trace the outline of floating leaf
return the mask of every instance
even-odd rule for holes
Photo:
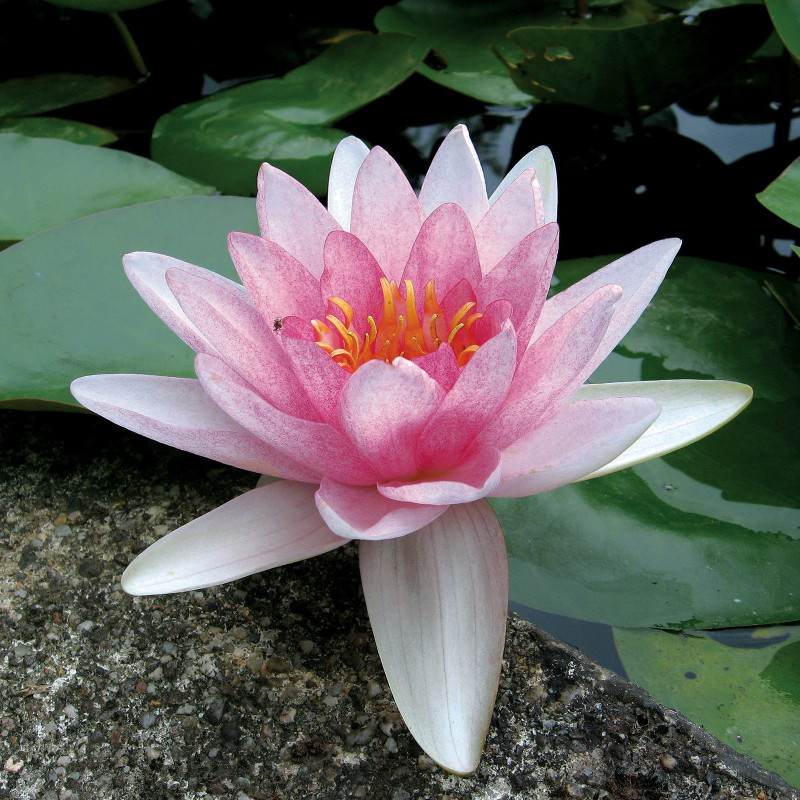
[[[747,270],[697,259],[679,258],[645,314],[591,379],[597,382],[683,378],[716,378],[748,382],[756,392],[754,402],[736,420],[702,441],[664,457],[615,474],[568,486],[536,497],[493,501],[508,538],[512,599],[527,606],[571,617],[632,627],[720,627],[788,621],[800,619],[800,594],[795,589],[800,565],[800,439],[796,419],[800,387],[800,336],[775,300],[762,288],[760,275]],[[560,263],[557,272],[563,287],[599,267],[604,258]],[[785,300],[800,305],[800,286],[770,275]]]
[[[123,152],[75,144],[61,140],[32,138],[12,133],[1,133],[0,138],[0,160],[4,165],[3,179],[0,183],[0,239],[21,239],[34,233],[98,211],[162,198],[212,193],[213,189],[180,176],[147,159]]]
[[[0,281],[3,312],[0,316],[0,405],[21,408],[42,407],[42,401],[78,406],[68,390],[70,382],[81,375],[106,372],[135,372],[193,377],[193,353],[150,311],[126,279],[120,262],[123,254],[138,250],[163,252],[236,278],[226,247],[227,234],[232,230],[257,233],[254,202],[250,199],[222,197],[195,197],[158,201],[100,213],[36,235],[0,253]]]
[[[362,34],[348,37],[330,47],[309,63],[292,71],[282,78],[257,81],[217,93],[203,100],[179,107],[159,119],[153,132],[152,151],[155,159],[175,171],[218,186],[224,192],[247,195],[255,193],[257,168],[265,161],[291,174],[317,194],[326,194],[328,172],[335,147],[347,133],[327,126],[384,94],[406,79],[417,67],[419,60],[410,54],[413,38],[402,34]]]
[[[0,117],[31,115],[103,98],[120,92],[130,88],[132,84],[128,79],[112,76],[96,76],[80,74],[56,73],[26,78],[16,78],[0,83]]]
[[[800,158],[798,158],[779,176],[760,193],[756,195],[758,200],[769,210],[795,226],[800,227]]]
[[[553,12],[535,26],[511,30],[508,37],[524,51],[524,60],[516,62],[506,59],[512,78],[519,88],[541,99],[578,104],[597,111],[625,116],[646,115],[667,106],[726,72],[759,47],[770,32],[769,19],[758,5],[742,5],[705,11],[697,16],[678,15],[664,16],[660,9],[650,4],[628,2],[617,11],[594,14],[587,18],[554,18]]]
[[[777,31],[781,39],[794,58],[800,60],[800,7],[796,0],[765,0],[767,8]]]
[[[485,102],[509,105],[527,105],[531,103],[530,93],[518,90],[509,79],[507,71],[492,50],[492,45],[510,58],[518,56],[520,51],[507,40],[507,33],[510,28],[534,24],[539,15],[531,10],[531,4],[512,0],[496,3],[468,3],[449,0],[403,0],[397,4],[384,7],[375,16],[375,26],[382,31],[400,31],[415,36],[422,45],[432,48],[439,57],[435,62],[427,62],[419,67],[419,72],[432,81]]]
[[[800,625],[741,631],[728,631],[710,635],[702,632],[678,635],[657,631],[615,630],[614,637],[621,658],[630,679],[643,687],[661,703],[677,709],[734,749],[756,758],[762,765],[796,786],[800,784]]]
[[[21,117],[0,120],[0,132],[15,133],[34,138],[50,138],[66,140],[78,144],[101,146],[115,142],[118,138],[112,131],[86,123],[50,117]]]

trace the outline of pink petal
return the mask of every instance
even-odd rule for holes
[[[411,733],[426,753],[444,768],[457,774],[469,774],[477,768],[493,709],[500,674],[508,596],[508,567],[503,533],[495,515],[485,500],[453,507],[426,528],[405,537],[378,542],[361,542],[359,548],[362,582],[373,633],[394,699]]]
[[[375,487],[360,487],[344,485],[326,478],[322,482],[315,498],[319,512],[330,529],[338,535],[348,538],[376,540],[392,538],[409,534],[427,525],[446,511],[448,506],[419,505],[394,501],[379,494]]]
[[[321,554],[348,543],[328,529],[318,515],[313,502],[315,486],[282,481],[257,488],[242,495],[159,539],[132,562],[121,577],[123,589],[133,595],[165,594],[214,586],[265,570]]]
[[[333,157],[329,178],[328,199],[328,211],[344,230],[350,230],[353,196],[358,172],[370,149],[359,139],[353,136],[348,136],[342,140],[337,147]]]
[[[474,325],[474,334],[476,343],[482,345],[495,336],[501,331],[506,321],[510,320],[514,305],[509,300],[501,299],[493,302],[482,309],[483,315]],[[518,346],[517,356],[519,360],[524,352],[523,348]],[[522,343],[518,336],[518,342]]]
[[[506,254],[533,231],[545,225],[544,210],[541,199],[541,194],[534,169],[525,171],[514,180],[490,208],[474,230],[483,274],[487,275]]]
[[[318,474],[301,465],[292,457],[271,447],[247,431],[215,405],[196,380],[148,375],[92,375],[75,380],[70,389],[81,404],[118,425],[167,445],[246,470],[304,481],[314,481]]]
[[[339,229],[339,224],[305,187],[289,175],[268,164],[263,164],[259,172],[258,184],[257,212],[262,237],[278,245],[302,264],[317,278],[322,274],[323,267],[322,252],[325,239],[331,231]]]
[[[249,301],[223,287],[176,269],[170,269],[168,276],[168,284],[186,314],[214,347],[215,353],[247,381],[270,403],[283,412],[306,419],[318,420],[319,416],[295,376],[277,333],[272,326],[267,326],[262,317]]]
[[[338,421],[337,411],[340,393],[351,374],[341,367],[320,347],[316,343],[286,336],[283,341],[297,380],[304,390],[322,420],[331,425],[336,425]]]
[[[351,230],[370,250],[389,279],[397,281],[402,274],[413,244],[425,218],[424,212],[413,190],[399,166],[381,147],[374,147],[364,161],[356,179],[352,203]]]
[[[441,385],[445,391],[450,391],[461,373],[455,354],[450,346],[444,343],[435,350],[427,354],[414,359],[414,364],[422,369]]]
[[[581,383],[585,365],[601,340],[612,316],[622,290],[617,286],[605,286],[597,290],[580,304],[568,312],[539,339],[528,348],[517,370],[506,404],[477,439],[477,446],[490,444],[502,450],[523,436],[570,397]]]
[[[551,282],[558,250],[558,225],[552,223],[529,234],[504,256],[491,272],[475,287],[480,309],[484,309],[499,298],[511,301],[513,309],[511,319],[522,343],[528,342],[547,296]]]
[[[464,278],[474,287],[481,281],[480,265],[472,227],[463,210],[455,204],[446,204],[436,209],[425,221],[414,244],[403,274],[403,281],[410,278],[420,299],[424,298],[424,288],[429,280],[434,280],[437,297],[442,298]]]
[[[414,456],[418,438],[428,420],[446,394],[438,383],[412,362],[398,357],[391,365],[379,360],[369,361],[354,372],[341,391],[339,413],[340,427],[384,481],[414,475],[417,469]]]
[[[195,368],[203,388],[220,408],[253,434],[280,452],[287,454],[318,476],[328,475],[345,483],[370,484],[376,481],[376,471],[361,458],[349,441],[331,426],[290,416],[276,409],[259,396],[244,380],[219,359],[201,354],[196,359]]]
[[[377,489],[384,496],[397,501],[430,505],[445,505],[465,503],[490,495],[498,484],[501,476],[501,452],[493,448],[484,448],[473,460],[458,465],[444,475],[434,478],[425,478],[411,482],[395,481],[378,484]]]
[[[417,448],[417,462],[419,469],[430,471],[448,469],[459,461],[465,448],[477,435],[495,414],[506,398],[516,368],[516,335],[511,323],[507,322],[501,333],[479,348],[462,370],[455,384],[430,419],[422,433]]]
[[[185,342],[196,352],[217,352],[189,319],[180,307],[167,284],[166,271],[172,268],[178,268],[193,275],[202,277],[246,298],[247,295],[243,287],[217,274],[180,260],[155,253],[135,252],[126,255],[123,259],[124,268],[127,276],[136,290],[155,313]]]
[[[520,497],[541,493],[580,479],[612,461],[635,442],[651,425],[659,415],[661,407],[656,401],[638,397],[577,401],[563,406],[544,423],[508,447],[503,453],[502,470],[504,476],[492,496]]]
[[[457,125],[446,137],[433,159],[426,175],[419,196],[419,200],[426,214],[430,215],[437,208],[446,203],[454,203],[463,209],[473,226],[477,225],[488,209],[488,203],[484,176],[481,164],[465,126]]]
[[[528,169],[534,169],[540,189],[544,211],[544,224],[556,221],[557,217],[557,184],[555,164],[550,149],[544,146],[540,146],[530,152],[518,162],[509,172],[488,201],[491,206],[500,201],[502,196],[519,176]]]
[[[331,233],[326,241],[324,255],[326,266],[320,281],[320,291],[323,298],[337,297],[349,304],[353,310],[353,327],[362,336],[370,330],[367,318],[371,314],[375,319],[376,323],[380,323],[380,311],[383,307],[383,293],[381,288],[380,279],[385,277],[383,271],[363,243],[355,236],[343,231]],[[344,321],[343,313],[338,309],[334,310],[340,320]]]
[[[287,316],[297,316],[305,320],[324,319],[325,305],[320,295],[319,281],[303,264],[277,244],[248,234],[234,232],[229,235],[229,249],[236,268],[255,305],[268,324]]]
[[[622,288],[622,298],[615,310],[614,316],[592,359],[584,366],[583,375],[584,381],[621,340],[645,309],[661,283],[681,244],[679,239],[667,239],[643,247],[623,257],[590,275],[562,292],[547,300],[533,335],[534,341],[569,309],[603,285],[616,284]]]

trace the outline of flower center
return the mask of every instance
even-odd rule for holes
[[[404,357],[410,360],[437,350],[442,342],[447,344],[454,350],[459,366],[465,366],[480,345],[475,341],[474,325],[484,314],[473,312],[476,302],[465,303],[448,320],[440,308],[431,279],[425,287],[424,310],[421,320],[417,311],[414,288],[411,280],[405,280],[406,298],[401,297],[396,283],[381,277],[380,282],[383,295],[382,315],[378,323],[371,314],[367,319],[369,330],[361,336],[352,326],[354,311],[348,303],[336,296],[328,299],[344,313],[344,323],[332,313],[326,316],[327,323],[319,320],[311,320],[315,332],[317,344],[324,350],[342,367],[351,372],[371,359],[380,359],[391,363],[396,357]]]

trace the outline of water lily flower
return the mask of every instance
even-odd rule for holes
[[[507,556],[501,527],[486,497],[531,495],[628,466],[688,444],[723,424],[748,403],[750,388],[728,382],[686,381],[596,385],[584,383],[645,309],[679,248],[678,240],[659,241],[625,256],[547,300],[558,244],[555,171],[549,150],[540,147],[521,160],[489,199],[479,161],[464,126],[457,126],[437,151],[418,197],[388,153],[351,137],[343,140],[333,159],[327,210],[297,181],[266,163],[260,172],[257,206],[261,235],[230,234],[230,252],[243,286],[169,256],[140,252],[125,256],[126,273],[147,304],[196,352],[196,379],[139,375],[96,375],[75,380],[71,391],[84,406],[135,432],[217,461],[283,480],[260,486],[158,540],[126,569],[121,584],[131,594],[159,594],[207,587],[325,552],[358,538],[361,575],[372,628],[392,692],[411,734],[435,761],[457,774],[476,770],[490,720],[501,667],[508,594]]]

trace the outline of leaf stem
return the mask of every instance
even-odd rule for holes
[[[143,76],[147,75],[148,71],[144,61],[136,43],[132,36],[128,27],[117,12],[111,12],[109,15],[122,38],[137,71]]]

